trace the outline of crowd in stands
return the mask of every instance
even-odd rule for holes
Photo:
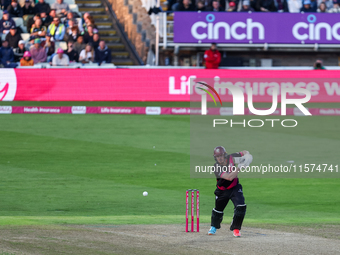
[[[43,0],[36,0],[35,3],[30,0],[25,0],[24,5],[21,7],[17,0],[0,0],[0,5],[2,10],[2,17],[0,21],[0,67],[10,68],[14,68],[19,65],[24,66],[30,66],[40,63],[49,63],[53,66],[68,66],[70,62],[89,63],[96,63],[100,65],[103,63],[111,63],[111,51],[100,37],[94,19],[89,13],[85,13],[81,18],[78,13],[71,11],[68,4],[63,2],[63,0],[57,0],[51,6]],[[16,25],[14,18],[22,18],[28,22],[26,28]],[[64,42],[68,45],[65,50],[55,45],[60,42]],[[29,38],[25,40],[22,39],[23,30],[27,30],[29,34]]]
[[[175,11],[194,11],[227,12],[288,12],[292,13],[307,12],[334,13],[340,13],[340,0],[168,0],[168,10]]]

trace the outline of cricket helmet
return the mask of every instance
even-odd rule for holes
[[[224,147],[222,146],[217,146],[219,147],[215,147],[214,150],[214,155],[215,161],[217,156],[221,156],[222,155],[226,158],[228,154],[227,153]]]

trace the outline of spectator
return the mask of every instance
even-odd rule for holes
[[[66,38],[70,35],[72,34],[72,29],[75,25],[76,26],[78,27],[77,34],[81,34],[80,33],[79,27],[76,25],[76,21],[72,19],[68,21],[67,25],[65,25],[66,29],[65,36],[66,34]]]
[[[314,70],[325,70],[325,66],[324,68],[322,60],[317,60],[314,64]]]
[[[91,24],[90,27],[89,25],[87,31],[84,35],[84,43],[91,43],[93,42],[93,38],[94,32],[95,31],[93,27],[92,26]]]
[[[249,0],[243,0],[242,3],[242,7],[240,11],[241,12],[254,12],[254,10],[250,5],[250,4]]]
[[[74,50],[75,50],[79,55],[81,51],[85,49],[86,45],[84,42],[83,37],[83,35],[79,35],[77,39],[77,43],[76,41],[73,45]]]
[[[317,12],[318,5],[317,0],[301,0],[303,1],[303,5],[305,5],[306,2],[310,4],[310,11],[307,12]]]
[[[19,41],[22,40],[21,36],[16,27],[17,26],[13,26],[10,28],[10,32],[6,35],[6,39],[4,40],[8,41],[9,45],[9,47],[13,48],[17,48],[18,46]]]
[[[94,49],[97,49],[99,46],[100,41],[100,37],[98,33],[94,33],[93,38],[93,45]]]
[[[87,11],[85,14],[84,12],[83,19],[82,17],[80,24],[81,22],[81,26],[83,28],[79,30],[82,31],[80,32],[85,31],[86,26],[86,22],[85,21],[90,15]]]
[[[46,27],[47,29],[48,27],[52,22],[53,20],[53,18],[46,13],[45,12],[41,12],[43,13],[40,13],[40,18],[42,22],[42,26]]]
[[[331,9],[333,8],[333,0],[319,0],[318,3],[320,9],[320,5],[321,3],[325,3],[327,11],[327,12]]]
[[[40,19],[40,14],[35,14],[34,16],[28,19],[27,24],[27,31],[30,32],[33,25],[37,19]]]
[[[212,44],[209,50],[205,51],[204,55],[204,59],[206,63],[206,69],[218,69],[218,67],[221,61],[221,55],[219,51],[218,52],[216,43],[212,43]]]
[[[194,10],[199,11],[206,11],[206,7],[204,3],[204,0],[198,0],[196,3],[196,9]]]
[[[71,30],[71,34],[69,34],[65,37],[67,37],[66,40],[67,42],[72,41],[72,42],[76,42],[79,34],[79,30],[78,25],[77,27],[76,25],[72,27]]]
[[[17,0],[11,0],[11,4],[10,4],[7,9],[8,13],[12,16],[10,17],[22,17],[23,15],[23,11],[21,7],[17,2]]]
[[[275,5],[277,10],[277,12],[289,12],[287,0],[274,0]]]
[[[51,35],[47,33],[45,37],[45,42],[44,40],[41,44],[41,46],[45,49],[47,56],[50,56],[54,54],[55,50],[55,43],[52,41],[51,40],[52,36]]]
[[[340,7],[339,0],[333,0],[333,9],[332,7],[329,11],[329,13],[340,13]]]
[[[212,6],[212,1],[214,0],[203,0],[203,2],[205,6],[205,7],[209,7]]]
[[[287,0],[288,2],[288,8],[290,13],[299,13],[302,7],[302,0]]]
[[[84,31],[87,32],[88,32],[88,27],[91,26],[94,28],[96,28],[95,22],[93,17],[91,16],[87,16],[84,21],[83,28]]]
[[[277,11],[274,0],[257,0],[256,9],[261,12],[275,12]]]
[[[183,0],[179,3],[178,10],[179,11],[195,11],[195,7],[191,2],[190,0]]]
[[[52,19],[53,22],[53,19],[57,17],[56,10],[55,9],[51,9],[50,13],[49,14],[49,15]]]
[[[236,11],[240,10],[242,5],[241,4],[242,0],[230,0],[222,1],[224,0],[220,1],[222,0],[218,1],[220,2],[220,6],[221,6],[223,10],[228,11],[229,8],[231,8],[230,5],[232,5],[232,7],[235,7],[235,11]],[[225,7],[223,7],[222,3],[224,2],[225,3]]]
[[[28,20],[27,25],[27,31],[31,31],[31,29],[33,25],[38,18],[42,20],[42,26],[48,28],[49,26],[53,21],[53,15],[55,16],[55,10],[51,10],[50,13],[52,16],[48,15],[47,14],[47,13],[43,11],[43,12],[37,14],[33,17]]]
[[[322,13],[327,13],[327,7],[325,3],[326,2],[321,2],[318,9],[317,8],[317,12]]]
[[[11,4],[11,0],[0,0],[0,4],[2,8],[0,9],[7,10],[8,6]]]
[[[22,58],[21,58],[20,62],[20,66],[33,66],[34,64],[34,60],[33,60],[29,51],[25,51]]]
[[[35,10],[33,6],[32,5],[30,0],[25,0],[25,2],[22,8],[23,12],[23,15],[33,15],[35,14]]]
[[[56,53],[52,59],[52,65],[55,66],[68,66],[70,61],[69,60],[69,59],[68,55],[64,54],[64,51],[60,48],[58,48]]]
[[[51,16],[47,15],[47,13],[45,12],[41,12],[40,15],[40,17],[42,21],[42,26],[46,27],[46,28],[52,23],[53,19]]]
[[[300,11],[303,12],[307,12],[305,13],[311,12],[315,12],[311,7],[311,1],[309,0],[305,0],[303,4],[303,6]]]
[[[31,47],[30,52],[31,55],[33,59],[35,64],[39,63],[46,62],[47,58],[47,55],[45,49],[40,45],[41,41],[40,38],[38,38],[34,40],[34,46]]]
[[[93,26],[91,27],[96,28],[95,22],[93,17],[88,13],[85,13],[84,16],[83,20],[81,21],[82,29],[79,30],[82,31],[87,32],[88,30],[88,26]],[[78,26],[80,26],[79,24]]]
[[[65,33],[65,28],[64,24],[60,23],[60,19],[57,17],[53,19],[53,21],[49,27],[47,32],[51,34],[53,37],[55,41],[63,41]]]
[[[233,1],[229,2],[229,9],[228,7],[227,12],[234,12],[238,9],[236,9],[236,5],[235,2],[231,2]]]
[[[75,24],[75,20],[71,19],[72,20],[68,20],[67,24],[65,24],[66,31],[66,35],[70,35],[72,32],[72,30],[71,30],[74,25],[75,27],[76,22]]]
[[[95,62],[98,63],[99,66],[104,63],[111,63],[112,61],[111,50],[105,45],[105,41],[101,40],[103,41],[100,41],[99,46],[95,51]]]
[[[168,0],[168,11],[176,11],[174,10],[173,9],[173,5],[177,3],[177,0]]]
[[[41,14],[39,13],[45,12],[47,14],[48,12],[49,14],[51,10],[50,5],[43,0],[38,0],[38,2],[35,6],[35,13]]]
[[[95,53],[91,44],[89,43],[90,44],[86,44],[86,46],[84,50],[82,50],[79,56],[79,62],[84,63],[82,64],[89,63],[93,63],[95,58]]]
[[[7,10],[3,11],[3,16],[1,20],[0,21],[0,34],[7,34],[12,26],[16,26],[16,25],[13,19],[9,17],[9,14]]]
[[[56,2],[52,4],[52,8],[56,10],[56,13],[58,17],[64,17],[68,14],[67,13],[70,9],[69,10],[69,6],[68,4],[63,2],[63,0],[56,0]]]
[[[8,41],[5,40],[2,44],[2,46],[0,49],[0,56],[1,64],[2,64],[4,68],[14,68],[18,66],[16,65],[18,64],[14,63],[14,54],[12,49],[9,45]]]
[[[46,27],[42,26],[42,20],[39,18],[40,19],[36,19],[34,24],[33,24],[30,33],[31,31],[31,35],[33,35],[37,38],[41,38],[46,36]]]
[[[69,61],[72,62],[78,62],[79,56],[78,52],[74,50],[73,46],[73,42],[71,41],[69,41],[68,44],[68,49],[65,51],[63,52],[69,57]]]
[[[24,53],[26,50],[25,46],[25,42],[24,40],[20,40],[18,44],[18,48],[13,49],[15,60],[15,62],[19,62],[22,57],[23,57]]]
[[[169,0],[167,1],[168,3],[167,7],[168,11],[176,11],[177,9],[176,10],[176,5],[178,5],[178,1],[180,0]]]
[[[83,19],[84,20],[86,20],[90,15],[91,17],[90,13],[86,12],[85,14],[84,12]]]
[[[30,36],[30,37],[27,43],[26,44],[26,48],[30,50],[33,46],[34,44],[34,40],[36,39],[35,36]]]
[[[212,0],[212,6],[207,8],[207,11],[220,12],[225,10],[221,7],[219,0],[218,2],[218,0],[214,0],[213,2]]]
[[[63,22],[66,28],[70,27],[69,26],[69,22],[71,19],[74,23],[71,27],[75,24],[76,24],[76,21],[75,21],[73,13],[71,12],[72,11],[68,12],[66,17]]]

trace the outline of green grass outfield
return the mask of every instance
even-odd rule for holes
[[[19,115],[0,115],[0,225],[93,224],[182,224],[185,219],[185,190],[189,188],[200,188],[201,222],[209,222],[211,210],[214,205],[215,179],[191,179],[189,170],[190,160],[190,116],[102,115]],[[314,179],[247,179],[240,176],[248,208],[245,224],[253,225],[272,224],[340,224],[340,178]],[[310,117],[293,117],[299,121],[299,130],[268,129],[256,130],[256,135],[262,132],[263,136],[251,136],[252,129],[247,129],[249,147],[256,148],[257,142],[268,134],[283,146],[292,146],[291,140],[309,141],[319,145],[325,156],[323,164],[333,160],[339,151],[340,139],[340,118],[329,116],[314,116]],[[58,102],[2,102],[1,105],[85,105],[92,106],[97,105],[144,106],[149,105],[172,106],[188,106],[188,103],[162,103]],[[233,208],[230,203],[226,210],[224,223],[230,222]],[[301,158],[310,156],[310,150],[306,150],[297,155]],[[281,155],[285,160],[291,157],[291,152],[287,149],[285,154]],[[319,107],[337,107],[337,104],[320,104]],[[251,150],[255,158],[261,148]],[[259,158],[271,157],[276,153],[272,151],[273,155],[260,155]],[[146,198],[141,195],[145,190],[150,193]]]

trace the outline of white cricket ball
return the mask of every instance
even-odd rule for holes
[[[143,196],[147,196],[148,194],[147,190],[146,192],[145,190],[143,193]]]

